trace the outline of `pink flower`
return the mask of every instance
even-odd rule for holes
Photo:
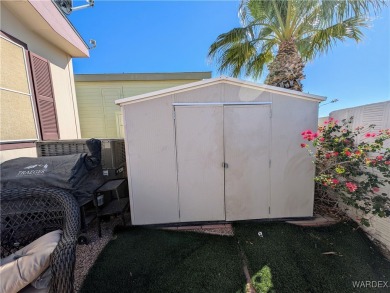
[[[372,191],[376,193],[379,192],[380,189],[378,187],[374,187],[373,186]]]
[[[390,161],[386,161],[384,162],[386,165],[390,165]]]
[[[332,180],[333,185],[334,184],[338,184],[339,182],[339,180],[334,178]]]
[[[352,153],[349,151],[345,151],[345,155],[347,156],[351,156]]]
[[[330,122],[326,120],[327,121],[322,122],[325,124],[328,124]]]
[[[331,157],[331,153],[328,153],[324,156],[328,159]]]
[[[306,144],[302,143],[300,144],[301,148],[304,148],[308,145]]]
[[[379,161],[381,161],[383,158],[383,156],[378,156],[375,158]]]
[[[376,135],[375,133],[366,133],[365,136],[366,138],[373,137],[373,138],[377,136]]]
[[[319,139],[321,142],[325,141],[325,139],[326,138],[322,137]]]
[[[353,192],[357,190],[357,186],[356,184],[351,182],[347,182],[346,185],[346,186],[350,192]]]
[[[332,155],[333,156],[335,157],[339,155],[339,153],[337,152],[333,152]]]

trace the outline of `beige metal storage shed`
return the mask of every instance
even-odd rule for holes
[[[132,224],[136,225],[208,221],[228,221],[254,219],[305,217],[313,216],[314,178],[314,167],[306,152],[300,148],[302,130],[316,129],[318,117],[318,104],[326,98],[226,77],[221,77],[192,83],[163,90],[118,100],[115,103],[121,105],[124,119]]]

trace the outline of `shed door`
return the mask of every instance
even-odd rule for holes
[[[181,222],[201,221],[210,221],[225,220],[224,189],[224,171],[222,164],[224,160],[223,153],[223,106],[179,106],[175,108],[176,138],[178,173],[180,219]]]
[[[224,128],[225,160],[228,165],[225,171],[225,190],[226,220],[236,220],[269,218],[270,191],[270,165],[269,157],[270,127],[270,106],[266,105],[252,105],[248,106],[224,106]]]

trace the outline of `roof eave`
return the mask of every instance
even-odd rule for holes
[[[297,98],[310,100],[315,101],[319,103],[325,101],[326,97],[304,93],[287,89],[266,85],[256,83],[247,81],[243,81],[235,78],[226,77],[221,77],[208,79],[179,86],[161,90],[148,93],[126,98],[121,99],[114,101],[118,105],[122,105],[158,98],[163,96],[180,92],[188,91],[194,89],[200,88],[220,83],[227,83],[242,86],[259,90],[265,90],[271,92],[295,97]]]
[[[20,0],[16,1],[2,1],[2,5],[4,5],[22,22],[32,31],[50,43],[68,54],[72,57],[89,57],[89,51],[88,47],[75,28],[59,10],[57,6],[50,0],[41,1],[27,0]]]
[[[129,73],[107,74],[75,74],[75,82],[88,82],[111,81],[153,81],[176,80],[194,80],[207,79],[211,78],[211,72],[210,71],[206,72],[184,72],[162,73]]]

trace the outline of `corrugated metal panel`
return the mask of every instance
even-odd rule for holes
[[[35,95],[37,101],[37,105],[40,124],[42,135],[43,140],[59,139],[59,135],[56,112],[54,96],[50,71],[50,67],[49,62],[45,59],[29,51],[29,54],[31,65]]]
[[[123,84],[123,96],[125,97],[129,97],[154,91],[155,91],[168,88],[173,87],[184,84],[189,83],[196,81],[197,80],[178,80],[174,81],[170,80],[168,81],[137,81],[127,82]]]
[[[330,113],[330,117],[338,120],[347,119],[354,115],[353,129],[359,126],[367,127],[372,124],[375,124],[374,132],[380,129],[386,129],[390,128],[390,100],[389,102],[385,102],[366,105],[358,107],[345,109],[336,111]],[[382,243],[390,250],[390,218],[381,218],[373,215],[370,220],[371,228],[364,228],[369,234]],[[362,213],[350,207],[348,207],[350,211],[349,215],[353,216],[357,215],[361,218]],[[357,140],[358,143],[369,140],[363,136],[369,130],[364,130]],[[385,187],[381,187],[381,191],[390,195],[390,186],[388,183]],[[390,142],[386,141],[384,147],[390,147]]]
[[[179,193],[180,221],[183,222],[225,220],[224,191],[224,169],[221,164],[224,162],[223,149],[223,106],[205,106],[201,107],[193,106],[175,106],[176,120],[176,137]]]
[[[179,222],[179,216],[176,163],[174,125],[172,116],[173,112],[172,104],[173,100],[170,96],[156,101],[142,103],[129,107],[125,107],[124,112],[126,131],[126,151],[128,163],[128,174],[129,174],[132,211],[132,224],[138,225],[162,223]]]
[[[225,171],[225,190],[226,220],[241,220],[269,218],[270,194],[270,133],[271,129],[270,116],[270,106],[255,106],[224,106],[224,128],[225,160],[229,167]]]

